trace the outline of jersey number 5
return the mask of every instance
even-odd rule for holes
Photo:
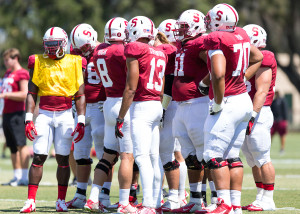
[[[147,88],[152,90],[155,89],[157,91],[161,91],[162,89],[163,80],[166,64],[164,60],[158,59],[156,63],[155,57],[154,59],[153,57],[150,63],[151,69],[149,78],[149,82],[147,84]],[[156,69],[160,67],[162,67],[161,71],[158,74],[158,76],[160,80],[161,84],[159,85],[158,81],[153,84],[153,80]]]

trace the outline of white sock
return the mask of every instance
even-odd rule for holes
[[[180,166],[179,168],[180,172],[179,189],[179,197],[181,200],[185,199],[185,188],[187,173],[187,167],[185,161],[181,162],[180,161]]]
[[[263,193],[262,200],[267,199],[268,200],[272,200],[273,202],[273,196],[274,190],[263,190]]]
[[[232,205],[237,206],[241,206],[241,191],[235,190],[230,190],[230,196]]]
[[[86,190],[87,189],[88,183],[82,182],[77,182],[77,188],[83,189]]]
[[[93,184],[92,185],[91,191],[89,199],[93,201],[94,202],[96,202],[100,200],[98,199],[100,190],[102,187],[99,185]]]
[[[193,195],[192,191],[193,192],[199,192],[197,193],[201,194],[202,182],[199,182],[195,183],[190,183],[190,191],[191,193],[190,198],[190,202],[197,203],[197,204],[201,204],[202,202],[202,197],[198,198],[194,198]]]
[[[211,192],[216,191],[216,189],[213,181],[209,181],[209,185],[211,190]]]
[[[127,206],[129,203],[129,197],[130,189],[119,189],[119,204],[121,204],[125,206]]]
[[[24,180],[28,180],[28,169],[22,169],[22,178],[20,179]]]
[[[112,182],[104,182],[103,187],[104,188],[109,189],[110,190]]]
[[[17,178],[15,179],[20,180],[22,177],[22,169],[14,169],[14,178]]]
[[[262,197],[264,192],[264,189],[262,188],[257,187],[257,192],[256,199],[257,201],[261,200]]]
[[[174,189],[170,189],[169,191],[169,195],[168,199],[172,200],[170,201],[178,202],[178,190]]]
[[[202,185],[201,191],[207,192],[206,191],[206,184],[201,183],[203,184]]]
[[[217,190],[218,198],[220,198],[224,200],[225,201],[223,202],[229,206],[231,206],[231,203],[230,190]]]

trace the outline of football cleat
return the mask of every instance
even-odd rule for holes
[[[178,201],[167,200],[161,207],[162,211],[165,212],[171,212],[172,210],[180,208],[180,205]]]
[[[118,205],[117,213],[127,213],[125,214],[129,213],[128,214],[132,213],[137,214],[138,212],[137,208],[133,206],[129,203],[127,206],[125,206],[121,204]]]
[[[27,199],[24,206],[23,207],[20,211],[20,213],[27,213],[34,212],[36,211],[36,207],[34,199]]]
[[[226,204],[225,204],[223,199],[219,198],[218,200],[217,207],[216,209],[210,211],[203,209],[205,210],[198,210],[194,212],[197,213],[199,214],[202,213],[219,214],[230,214],[232,209],[232,207]]]
[[[89,199],[84,206],[84,210],[91,212],[98,212],[99,210],[99,203],[101,202],[96,201],[98,202],[93,202],[93,201]]]
[[[138,210],[138,214],[156,214],[156,212],[155,208],[145,207],[146,206],[141,206]]]
[[[68,208],[67,208],[65,200],[58,199],[56,202],[56,211],[59,212],[68,212]]]
[[[205,205],[201,204],[198,204],[191,202],[190,202],[184,206],[177,209],[173,209],[172,212],[175,213],[192,213],[198,210],[198,211],[200,210],[201,211],[203,210],[203,206]]]
[[[109,195],[102,193],[100,193],[99,197],[99,201],[101,202],[105,209],[106,208],[107,208],[111,206],[111,203]]]
[[[248,207],[247,210],[250,211],[272,211],[276,210],[275,204],[273,200],[271,201],[266,201],[260,200],[262,201],[258,201],[258,203],[254,204],[253,202],[252,206]]]
[[[71,201],[66,202],[67,209],[68,208],[76,208],[83,209],[86,202],[86,196],[76,193],[74,197]]]
[[[231,214],[242,214],[242,211],[241,206],[236,206],[232,205],[232,207]]]
[[[138,205],[138,201],[137,198],[133,197],[134,196],[129,196],[129,202],[132,206],[136,207]],[[119,202],[118,202],[114,204],[113,204],[106,208],[111,209],[117,209],[119,204]]]
[[[155,209],[156,213],[157,214],[163,214],[163,212],[162,207],[157,208]]]

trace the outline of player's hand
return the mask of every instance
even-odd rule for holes
[[[25,134],[27,138],[31,141],[33,141],[35,139],[32,134],[32,131],[36,136],[37,134],[37,132],[33,123],[33,121],[26,121],[25,124]]]
[[[255,119],[255,117],[251,117],[251,119],[249,121],[246,131],[246,135],[250,135],[251,134]]]
[[[208,86],[201,81],[199,84],[198,88],[201,94],[205,95],[205,96],[209,94],[209,86]]]
[[[116,138],[122,138],[124,135],[121,130],[123,126],[124,120],[125,119],[122,119],[116,118],[115,133]]]
[[[161,130],[164,126],[165,110],[166,111],[164,108],[163,111],[162,117],[160,121],[159,127]]]
[[[78,133],[77,137],[74,139],[75,144],[76,143],[80,141],[84,136],[85,131],[85,127],[83,123],[77,123],[77,125],[74,131],[71,135],[73,138],[75,134]]]
[[[104,101],[100,101],[98,102],[99,106],[98,107],[101,112],[103,112],[103,109]]]
[[[215,103],[214,99],[212,104],[209,108],[210,115],[214,115],[220,112],[221,111],[222,111],[224,104],[223,100],[221,103],[222,104],[219,104]]]

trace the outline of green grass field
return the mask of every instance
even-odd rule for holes
[[[276,178],[274,198],[276,204],[277,210],[273,212],[263,212],[266,213],[286,214],[293,213],[300,213],[300,140],[300,133],[290,133],[287,138],[286,149],[284,156],[279,156],[279,136],[274,136],[271,154],[276,173]],[[36,203],[37,207],[37,213],[55,213],[55,203],[57,195],[56,178],[56,163],[54,159],[48,159],[44,167],[44,172],[41,184],[38,190]],[[0,186],[0,213],[18,213],[27,197],[27,187],[8,187]],[[245,165],[244,170],[244,178],[242,196],[242,206],[251,202],[255,199],[256,190],[251,173],[251,169],[247,165],[243,156],[242,157]],[[12,178],[13,174],[10,159],[0,159],[0,184],[8,181]],[[117,169],[115,172],[111,193],[111,200],[113,204],[118,201],[118,196]],[[69,187],[66,200],[72,199],[76,189],[75,187]],[[83,213],[83,210],[70,210],[70,213]],[[139,201],[141,201],[141,193],[139,196]],[[88,195],[90,190],[90,185],[88,189]]]

